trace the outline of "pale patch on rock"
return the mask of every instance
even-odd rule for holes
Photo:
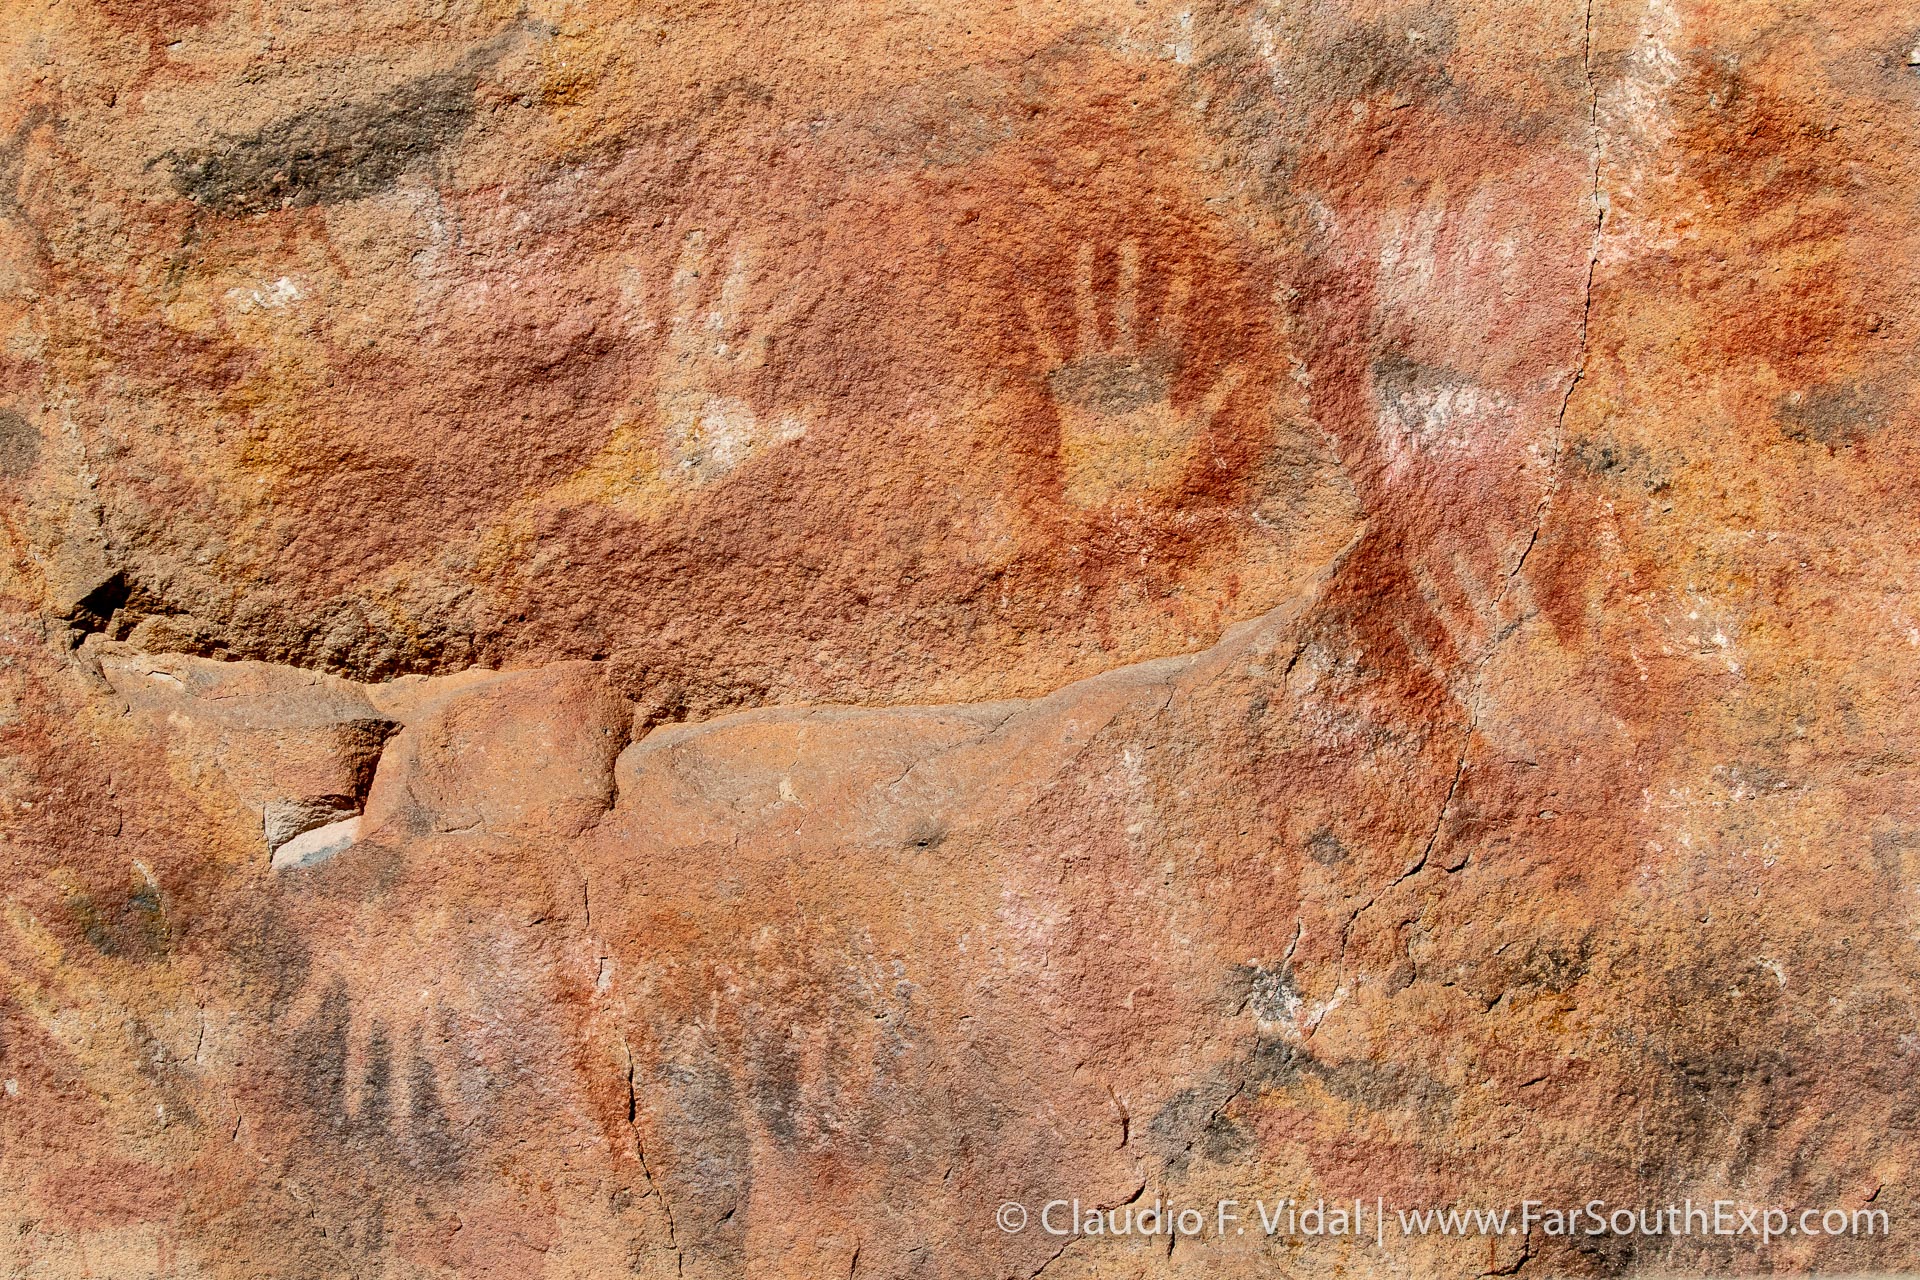
[[[258,309],[279,310],[301,300],[305,295],[297,283],[289,277],[284,276],[251,288],[233,288],[224,295],[237,311],[243,313]]]
[[[271,867],[277,871],[306,869],[325,862],[350,848],[359,838],[363,821],[357,816],[306,831],[283,844],[273,854]]]
[[[269,852],[277,851],[289,841],[306,832],[356,816],[359,812],[358,806],[342,797],[269,801],[263,808],[263,832]]]
[[[1443,451],[1471,451],[1510,433],[1516,407],[1510,396],[1439,369],[1429,368],[1400,358],[1378,362],[1374,375],[1378,441],[1389,479],[1401,478],[1416,467],[1423,456]]]

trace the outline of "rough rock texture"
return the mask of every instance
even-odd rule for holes
[[[1618,1275],[1920,1269],[1919,779],[1920,473],[1920,16],[1895,3],[1238,0],[988,3],[0,0],[0,1271],[26,1277]],[[1440,1205],[1695,1201],[1887,1211],[1890,1236],[1795,1237],[1109,1238],[998,1229],[1000,1202],[1196,1203],[1288,1195]]]

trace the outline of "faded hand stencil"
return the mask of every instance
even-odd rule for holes
[[[753,252],[743,244],[724,254],[709,245],[706,232],[697,230],[687,235],[668,288],[669,315],[665,324],[655,400],[664,431],[662,475],[670,483],[700,485],[721,479],[764,450],[803,438],[817,411],[808,405],[784,413],[755,408],[752,398],[766,370],[774,341],[802,306],[799,299],[789,298],[767,314],[752,313],[748,297],[754,281]]]

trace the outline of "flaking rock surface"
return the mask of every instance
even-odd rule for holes
[[[1920,804],[1916,342],[1920,312],[1920,17],[1897,3],[1078,0],[1074,3],[0,0],[0,1271],[24,1277],[1014,1277],[1638,1275],[1920,1268]],[[1886,1212],[1882,1236],[1557,1235],[1127,1238],[1000,1229],[1000,1204],[1201,1205],[1287,1196],[1418,1206],[1710,1202]]]

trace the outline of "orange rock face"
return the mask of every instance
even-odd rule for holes
[[[18,1277],[1059,1277],[1769,1274],[1920,1269],[1919,810],[1916,364],[1920,319],[1920,18],[1894,4],[1450,3],[615,4],[0,0],[0,1081],[0,1263]],[[1450,1206],[1512,1214],[1456,1231],[1400,1216]]]

